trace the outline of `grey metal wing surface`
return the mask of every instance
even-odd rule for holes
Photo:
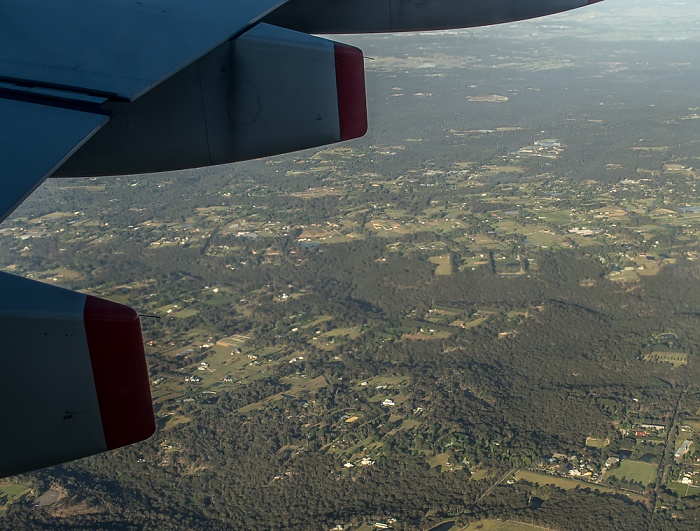
[[[65,0],[0,0],[0,79],[28,82],[114,96],[131,101],[227,40],[237,35],[281,4],[283,0]]]
[[[0,222],[32,193],[34,189],[64,161],[100,128],[107,122],[108,118],[105,114],[61,107],[35,102],[3,98],[0,94]]]
[[[109,114],[99,107],[108,100],[132,101],[224,42],[246,30],[276,7],[283,4],[284,0],[117,0],[0,0],[0,221],[4,220],[33,190],[109,120]]]

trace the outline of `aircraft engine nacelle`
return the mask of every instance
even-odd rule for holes
[[[328,40],[260,23],[244,34],[220,46],[133,102],[109,102],[103,107],[112,111],[109,123],[91,139],[56,172],[54,176],[91,176],[154,172],[206,166],[263,157],[328,144],[362,136],[367,130],[364,72],[364,59],[359,49]]]
[[[291,0],[267,16],[266,22],[309,33],[369,33],[450,29],[483,26],[539,17],[573,9],[596,3],[602,0]]]
[[[3,381],[0,387],[0,402],[3,406],[3,426],[0,430],[0,478],[107,451],[146,439],[155,431],[155,422],[139,318],[135,311],[123,305],[5,273],[0,273],[0,373]]]

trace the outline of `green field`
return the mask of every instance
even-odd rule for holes
[[[668,488],[675,493],[680,497],[693,496],[700,496],[700,486],[694,486],[686,485],[679,483],[675,482],[671,482],[668,484]]]
[[[318,317],[314,320],[301,326],[302,329],[307,329],[312,328],[319,325],[324,322],[330,321],[334,318],[333,317],[329,315],[323,315]]]
[[[621,492],[614,489],[596,484],[592,484],[576,480],[568,479],[530,471],[520,470],[515,475],[516,480],[524,480],[541,485],[550,484],[565,490],[570,490],[576,488],[588,488],[594,491],[597,490],[601,492],[616,494],[622,493],[636,501],[645,501],[646,497],[625,492]]]
[[[367,380],[368,384],[372,386],[377,386],[386,385],[390,387],[408,384],[410,381],[408,377],[399,375],[400,376],[378,376]]]
[[[458,531],[526,531],[543,530],[548,531],[549,528],[508,520],[504,522],[499,520],[489,519],[488,519],[477,522],[473,522],[465,527],[463,527]]]
[[[459,463],[455,463],[455,459],[450,459],[450,455],[443,453],[435,456],[428,460],[428,463],[432,469],[433,468],[440,466],[443,472],[446,471],[450,471],[463,468]]]
[[[642,358],[646,361],[657,363],[671,363],[675,369],[676,368],[682,365],[687,365],[688,359],[687,353],[673,352],[656,351],[649,354],[645,354]]]
[[[176,379],[167,375],[162,381],[152,387],[152,395],[155,403],[160,404],[187,397],[196,399],[203,393],[216,393],[241,384],[250,382],[265,377],[275,366],[288,361],[297,354],[280,357],[281,348],[273,347],[251,350],[246,349],[240,353],[233,351],[231,346],[217,345],[207,351],[207,356],[203,361],[209,364],[204,370],[199,370],[201,362],[189,364],[182,372],[182,379]],[[167,357],[175,357],[187,347],[180,347],[162,354]],[[178,422],[173,418],[168,420],[167,425],[171,427],[185,421]],[[191,382],[185,381],[185,377],[196,377],[202,380],[198,382]],[[227,378],[231,378],[231,382],[223,382]],[[198,348],[194,347],[195,353]]]
[[[552,210],[554,211],[542,212],[538,212],[538,217],[543,218],[543,220],[550,223],[563,224],[569,224],[572,222],[571,211],[569,210]]]
[[[437,265],[435,272],[435,276],[441,276],[450,275],[453,273],[451,259],[450,255],[443,255],[439,256],[429,257],[430,262]]]
[[[481,468],[477,467],[477,468],[471,470],[471,479],[474,481],[480,481],[488,478],[492,475],[490,470],[486,468]]]
[[[237,411],[240,413],[245,413],[262,408],[264,405],[274,401],[280,401],[285,399],[294,398],[302,391],[314,392],[319,389],[327,386],[328,382],[324,376],[320,376],[313,379],[309,379],[293,376],[281,378],[281,382],[290,384],[292,386],[282,393],[275,394],[267,397],[261,401],[247,405]]]
[[[192,317],[198,314],[198,311],[193,309],[185,309],[177,312],[173,312],[171,315],[176,318],[182,319],[190,317]]]
[[[311,339],[316,347],[325,350],[330,350],[336,347],[336,345],[344,341],[356,339],[362,335],[362,329],[359,325],[354,327],[337,328],[313,337]]]
[[[0,482],[0,500],[6,497],[9,504],[20,499],[30,492],[31,492],[31,488],[26,485],[8,482]],[[6,506],[1,504],[0,505],[0,513],[5,510]]]
[[[414,419],[408,419],[403,421],[403,423],[399,429],[402,430],[409,430],[417,427],[421,425],[423,423],[419,421]]]
[[[639,276],[635,271],[631,270],[624,270],[620,271],[614,271],[610,273],[608,277],[610,281],[615,282],[620,282],[633,283],[639,281]]]
[[[354,326],[356,327],[337,328],[324,333],[319,337],[326,337],[330,338],[335,337],[342,337],[347,336],[348,339],[354,339],[358,338],[361,334],[361,326]]]
[[[28,486],[20,484],[12,483],[0,483],[0,496],[6,496],[10,499],[16,499],[20,497],[26,493],[31,490]]]
[[[626,460],[621,463],[619,468],[607,472],[604,477],[606,480],[611,477],[615,477],[619,479],[625,477],[629,480],[636,481],[641,481],[645,486],[655,481],[657,473],[657,465],[655,464],[629,460]]]
[[[488,316],[486,317],[482,317],[466,323],[464,323],[464,328],[467,329],[474,328],[482,324],[488,320]]]
[[[609,439],[602,440],[602,439],[591,437],[587,437],[585,445],[588,447],[592,447],[602,449],[606,446],[610,444]]]

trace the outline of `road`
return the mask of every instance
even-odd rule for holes
[[[482,494],[476,501],[473,505],[477,505],[480,501],[486,497],[499,485],[510,476],[514,473],[515,469],[516,468],[512,468]]]
[[[664,452],[661,459],[658,469],[657,474],[656,486],[654,491],[651,496],[652,512],[649,522],[648,531],[652,530],[654,518],[657,510],[657,501],[662,490],[662,487],[665,483],[670,465],[668,464],[674,452],[672,433],[676,427],[677,417],[681,402],[688,390],[687,386],[679,395],[671,418],[670,419],[666,431],[666,436]]]

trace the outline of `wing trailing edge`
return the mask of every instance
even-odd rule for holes
[[[369,33],[436,30],[466,28],[504,23],[539,17],[591,5],[603,0],[290,0],[264,18],[264,22],[310,33]]]
[[[84,142],[102,127],[108,121],[108,117],[99,107],[62,98],[49,98],[43,95],[0,87],[0,183],[0,223],[23,201],[58,167],[82,146]]]

